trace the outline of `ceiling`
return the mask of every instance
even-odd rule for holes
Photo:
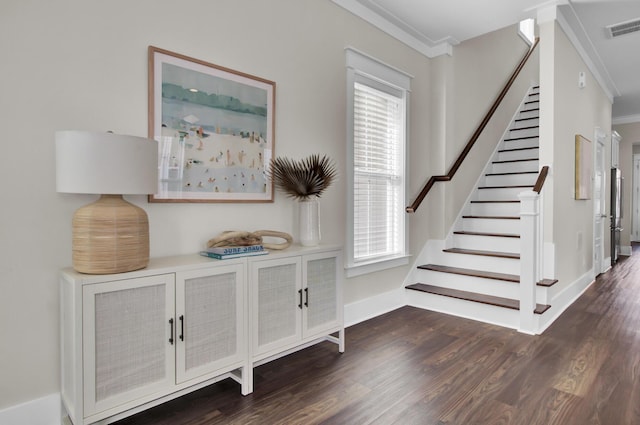
[[[514,24],[525,18],[555,17],[572,40],[580,45],[578,49],[598,80],[613,100],[613,123],[640,122],[640,31],[611,38],[606,31],[607,26],[640,18],[640,0],[410,0],[332,0],[429,57],[452,53],[452,46],[471,38]]]

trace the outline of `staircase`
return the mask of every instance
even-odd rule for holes
[[[520,202],[517,197],[520,192],[533,190],[539,171],[539,87],[531,87],[520,108],[473,193],[453,227],[453,231],[445,243],[445,248],[428,253],[428,264],[419,265],[413,277],[423,283],[414,283],[406,287],[409,305],[415,306],[514,328],[519,328],[520,234]],[[535,314],[542,314],[551,307],[546,304],[547,290],[556,280],[544,280],[537,283]]]

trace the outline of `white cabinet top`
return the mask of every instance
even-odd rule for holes
[[[340,250],[343,248],[338,245],[321,245],[314,247],[305,247],[298,245],[293,245],[284,250],[269,250],[269,254],[253,257],[249,256],[230,259],[220,260],[210,258],[199,255],[198,253],[174,256],[151,258],[149,264],[146,268],[135,271],[115,274],[95,275],[79,273],[70,267],[62,270],[61,272],[64,277],[79,284],[90,284],[128,279],[197,269],[242,263],[251,258],[263,260],[319,253]]]

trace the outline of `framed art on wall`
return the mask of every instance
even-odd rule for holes
[[[273,185],[266,172],[274,154],[275,94],[274,82],[151,46],[148,51],[149,69],[149,137],[159,141],[159,175],[157,192],[149,197],[149,202],[273,202]]]
[[[592,146],[590,141],[581,135],[575,135],[575,200],[586,200],[591,199],[592,185],[592,172],[593,168],[592,159]]]

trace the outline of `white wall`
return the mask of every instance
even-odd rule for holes
[[[428,150],[430,61],[329,1],[294,0],[186,0],[178,2],[166,0],[107,1],[77,0],[3,0],[0,6],[0,52],[3,64],[0,85],[0,115],[4,132],[0,178],[5,184],[0,219],[0,341],[0,409],[59,391],[59,321],[57,269],[71,264],[71,217],[75,209],[94,200],[97,196],[60,194],[55,191],[53,133],[60,129],[78,129],[147,135],[147,46],[153,45],[277,82],[276,103],[275,154],[299,158],[315,152],[329,155],[337,161],[342,176],[345,172],[345,81],[344,46],[352,46],[415,76],[412,86],[411,151],[424,156]],[[291,201],[278,193],[273,204],[147,204],[145,197],[127,197],[149,212],[152,257],[197,252],[208,239],[227,229],[255,230],[264,228],[296,233],[294,208]],[[345,230],[345,186],[342,178],[321,199],[324,242],[343,243]],[[406,267],[345,281],[345,301],[349,303],[398,288],[407,272]],[[431,174],[428,165],[421,170]]]
[[[575,152],[575,135],[580,134],[595,143],[594,136],[595,127],[599,127],[607,133],[607,139],[605,164],[610,162],[611,103],[559,25],[553,21],[541,25],[540,33],[544,42],[541,60],[541,158],[551,166],[551,177],[545,184],[545,208],[545,241],[555,244],[555,276],[559,281],[559,289],[574,282],[582,276],[590,272],[593,266],[593,200],[574,200]],[[586,72],[586,88],[578,88],[578,74],[582,71]],[[605,259],[609,256],[608,237],[605,231]]]

